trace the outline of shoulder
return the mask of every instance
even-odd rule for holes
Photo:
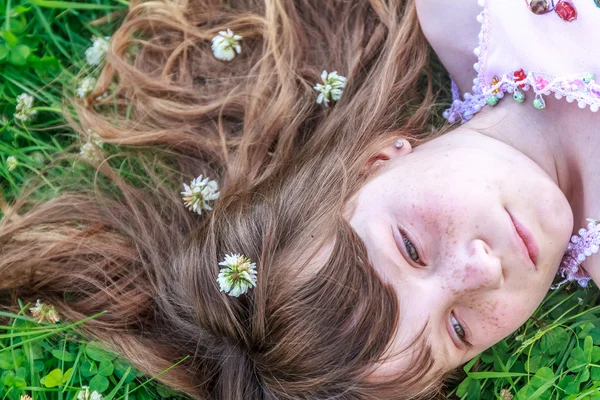
[[[478,36],[482,25],[476,20],[483,7],[478,5],[477,0],[464,0],[449,2],[445,2],[437,0],[415,0],[420,24],[424,34],[441,61],[457,83],[463,92],[471,90],[472,80],[478,75],[472,65],[478,60],[472,51],[479,45]]]

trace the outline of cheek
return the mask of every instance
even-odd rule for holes
[[[523,307],[518,304],[492,300],[480,303],[477,308],[471,310],[471,319],[476,322],[476,329],[479,335],[479,339],[484,345],[489,346],[501,340],[516,330],[526,322],[533,310]]]
[[[490,302],[481,304],[478,311],[478,319],[481,325],[482,333],[485,337],[493,337],[497,340],[509,334],[524,322],[519,318],[515,319],[515,315],[510,315],[507,309],[503,307],[502,308],[498,302]]]

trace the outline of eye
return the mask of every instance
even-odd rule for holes
[[[467,341],[466,336],[467,336],[465,330],[461,324],[459,323],[454,314],[455,313],[451,313],[450,316],[452,327],[461,341],[466,345],[471,348],[473,346]]]
[[[405,232],[400,228],[399,228],[401,236],[407,252],[410,258],[416,263],[420,264],[421,262],[419,254],[416,248],[413,244],[407,237]]]

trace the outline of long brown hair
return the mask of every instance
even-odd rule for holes
[[[148,374],[156,374],[186,356],[191,356],[160,379],[181,391],[201,399],[286,399],[433,398],[436,384],[422,381],[432,362],[426,343],[415,353],[414,367],[386,381],[370,379],[374,366],[384,358],[398,327],[399,310],[395,294],[370,265],[364,245],[344,218],[348,201],[369,175],[369,165],[378,151],[402,135],[416,144],[425,138],[432,100],[431,80],[427,74],[428,47],[420,31],[413,1],[391,0],[169,0],[132,3],[123,24],[112,37],[106,63],[96,87],[84,104],[75,103],[77,114],[70,123],[85,136],[92,129],[106,142],[120,145],[124,152],[101,160],[93,187],[63,193],[50,201],[35,203],[24,197],[6,209],[0,225],[0,296],[7,306],[18,297],[33,300],[39,297],[55,304],[65,318],[76,320],[107,309],[105,314],[85,325],[86,333],[104,341]],[[257,263],[258,286],[239,299],[220,293],[216,280],[221,258],[228,253],[242,253]],[[181,184],[202,173],[219,181],[222,193],[212,212],[199,216],[186,210],[180,198]],[[328,108],[318,105],[313,87],[324,68],[349,78],[340,102]],[[228,64],[211,55],[210,39],[227,27],[243,37],[243,52]],[[123,162],[141,173],[138,180],[120,173]],[[94,100],[113,84],[110,98]]]

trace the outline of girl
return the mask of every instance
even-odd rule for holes
[[[455,102],[446,116],[454,121],[467,120],[479,109],[472,121],[438,138],[426,132],[432,101],[427,44],[419,28],[417,10],[426,35],[464,93],[476,72],[465,66],[477,35],[478,4],[421,1],[249,0],[185,0],[165,2],[132,3],[126,19],[113,38],[101,79],[73,123],[86,136],[90,128],[105,141],[128,147],[129,161],[139,174],[135,179],[119,172],[120,154],[107,157],[97,164],[96,191],[82,189],[36,205],[23,198],[5,209],[0,231],[2,303],[11,307],[17,298],[50,302],[70,321],[108,310],[85,326],[86,333],[101,339],[149,375],[190,356],[160,379],[195,398],[229,399],[434,398],[446,373],[516,329],[537,307],[556,273],[574,225],[580,226],[587,216],[600,215],[594,208],[593,144],[586,144],[593,116],[571,105],[549,100],[543,91],[564,75],[600,71],[593,49],[579,52],[568,46],[573,37],[589,37],[600,15],[592,0],[577,2],[579,18],[567,24],[555,10],[534,15],[529,4],[514,0],[509,11],[500,0],[487,1],[476,93]],[[494,34],[493,27],[508,28],[517,15],[526,20],[530,39],[547,50],[534,53],[532,44],[512,62],[505,54],[509,42]],[[518,91],[529,101],[543,99],[544,111],[503,98],[501,93]],[[538,68],[538,54],[546,55],[556,70]],[[118,84],[108,100],[96,100],[115,80]],[[565,277],[587,279],[576,265]],[[185,189],[182,202],[180,184],[203,174]],[[539,74],[549,83],[532,89]],[[491,60],[509,63],[493,68]],[[495,84],[485,71],[498,75]],[[140,47],[131,61],[132,46]]]

